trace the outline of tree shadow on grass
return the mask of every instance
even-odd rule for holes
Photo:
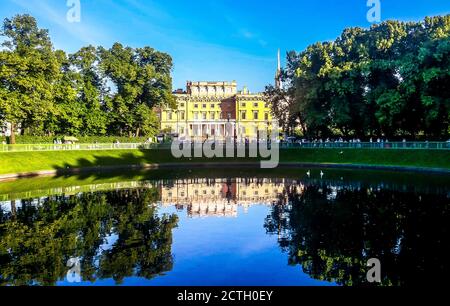
[[[55,178],[66,177],[75,177],[81,180],[90,178],[94,178],[95,180],[112,178],[125,179],[132,179],[138,176],[143,177],[146,179],[161,178],[165,175],[167,177],[173,177],[178,169],[167,169],[159,170],[150,166],[161,163],[170,163],[175,161],[170,150],[139,150],[140,154],[124,153],[119,156],[95,155],[92,159],[82,158],[78,158],[75,163],[64,163],[63,166],[57,165],[52,166],[56,171]],[[180,159],[181,162],[189,160],[187,159]],[[185,168],[182,172],[189,172]]]
[[[62,165],[53,165],[52,168],[56,170],[56,174],[55,178],[66,177],[75,177],[81,180],[90,178],[99,179],[117,178],[120,179],[131,179],[137,176],[143,177],[147,179],[173,178],[189,176],[192,171],[200,171],[202,175],[211,176],[217,175],[217,172],[194,164],[186,167],[186,163],[205,163],[209,160],[205,158],[174,158],[170,150],[166,149],[156,150],[146,150],[142,149],[135,154],[127,152],[117,156],[111,156],[98,154],[88,158],[80,157],[74,162],[65,163]],[[151,165],[168,164],[172,164],[161,169],[152,168]],[[244,166],[239,168],[235,174],[239,174],[243,175],[247,170]],[[226,175],[231,169],[227,168],[219,172]],[[172,163],[180,163],[180,167],[174,167]],[[214,162],[219,162],[222,160],[218,159]],[[217,168],[225,168],[226,166],[220,167]]]

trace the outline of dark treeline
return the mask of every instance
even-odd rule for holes
[[[374,136],[440,139],[447,140],[449,135],[450,97],[450,15],[426,18],[423,22],[411,22],[389,21],[374,25],[370,29],[348,28],[335,41],[319,43],[309,46],[305,51],[298,53],[294,51],[288,52],[286,68],[283,72],[284,90],[278,90],[271,86],[266,89],[267,96],[273,103],[275,114],[281,119],[281,123],[286,131],[293,133],[295,127],[308,137],[327,137],[340,136],[366,138]]]
[[[116,42],[110,49],[90,46],[84,47],[74,54],[67,55],[64,51],[54,49],[47,30],[40,29],[32,15],[18,15],[11,19],[5,19],[0,34],[4,39],[0,53],[0,121],[11,123],[13,132],[20,130],[23,135],[45,136],[62,135],[87,136],[153,136],[160,126],[153,108],[162,105],[173,105],[171,72],[172,68],[172,60],[169,55],[155,50],[150,47],[136,48],[126,47]],[[10,142],[15,143],[14,132]]]

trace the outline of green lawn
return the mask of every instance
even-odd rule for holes
[[[135,150],[117,150],[115,151],[77,151],[0,153],[0,174],[31,172],[45,170],[123,165],[136,165],[156,163],[193,162],[225,162],[248,161],[259,161],[259,159],[244,158],[240,159],[200,159],[196,158],[188,159],[177,159],[173,158],[170,150],[149,150],[145,151]],[[442,150],[379,150],[357,149],[288,149],[280,151],[280,162],[296,162],[321,164],[325,163],[393,166],[403,166],[450,169],[450,151]]]

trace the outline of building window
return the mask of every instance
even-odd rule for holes
[[[254,104],[254,107],[258,107],[259,105],[258,101],[257,103],[256,101]]]
[[[194,120],[198,120],[198,112],[194,112]]]
[[[205,110],[207,108],[207,104],[203,104],[202,106]]]
[[[196,108],[198,108],[198,104],[194,104],[194,108],[198,109]]]
[[[215,113],[213,112],[211,112],[210,115],[211,120],[215,120]]]
[[[268,121],[269,119],[269,113],[265,113],[265,120]]]
[[[183,127],[181,127],[180,130],[180,134],[184,134],[185,132]]]
[[[183,111],[181,112],[180,113],[180,120],[185,120],[185,112]]]
[[[202,118],[203,120],[207,120],[207,113],[205,112],[203,113],[202,114]]]
[[[245,107],[244,108],[246,107],[246,103],[241,103],[241,107]]]
[[[168,120],[172,120],[172,112],[168,112],[167,115]]]
[[[258,120],[258,111],[254,111],[254,117],[253,115],[254,119],[254,120]]]
[[[185,103],[180,103],[180,107],[184,108],[185,107]]]
[[[246,112],[242,112],[241,114],[241,118],[242,120],[246,120]]]

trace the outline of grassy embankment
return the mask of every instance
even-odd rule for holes
[[[150,150],[146,151],[134,150],[119,150],[115,151],[70,151],[48,152],[22,152],[0,153],[0,174],[6,174],[32,172],[47,170],[54,170],[123,165],[138,165],[158,163],[226,162],[244,162],[259,161],[259,159],[243,158],[208,159],[204,158],[180,159],[173,158],[170,150]],[[450,169],[450,151],[442,150],[399,150],[339,149],[289,149],[280,151],[280,162],[317,163],[318,165],[327,163],[336,164],[349,164],[379,166],[396,166],[430,168]]]

